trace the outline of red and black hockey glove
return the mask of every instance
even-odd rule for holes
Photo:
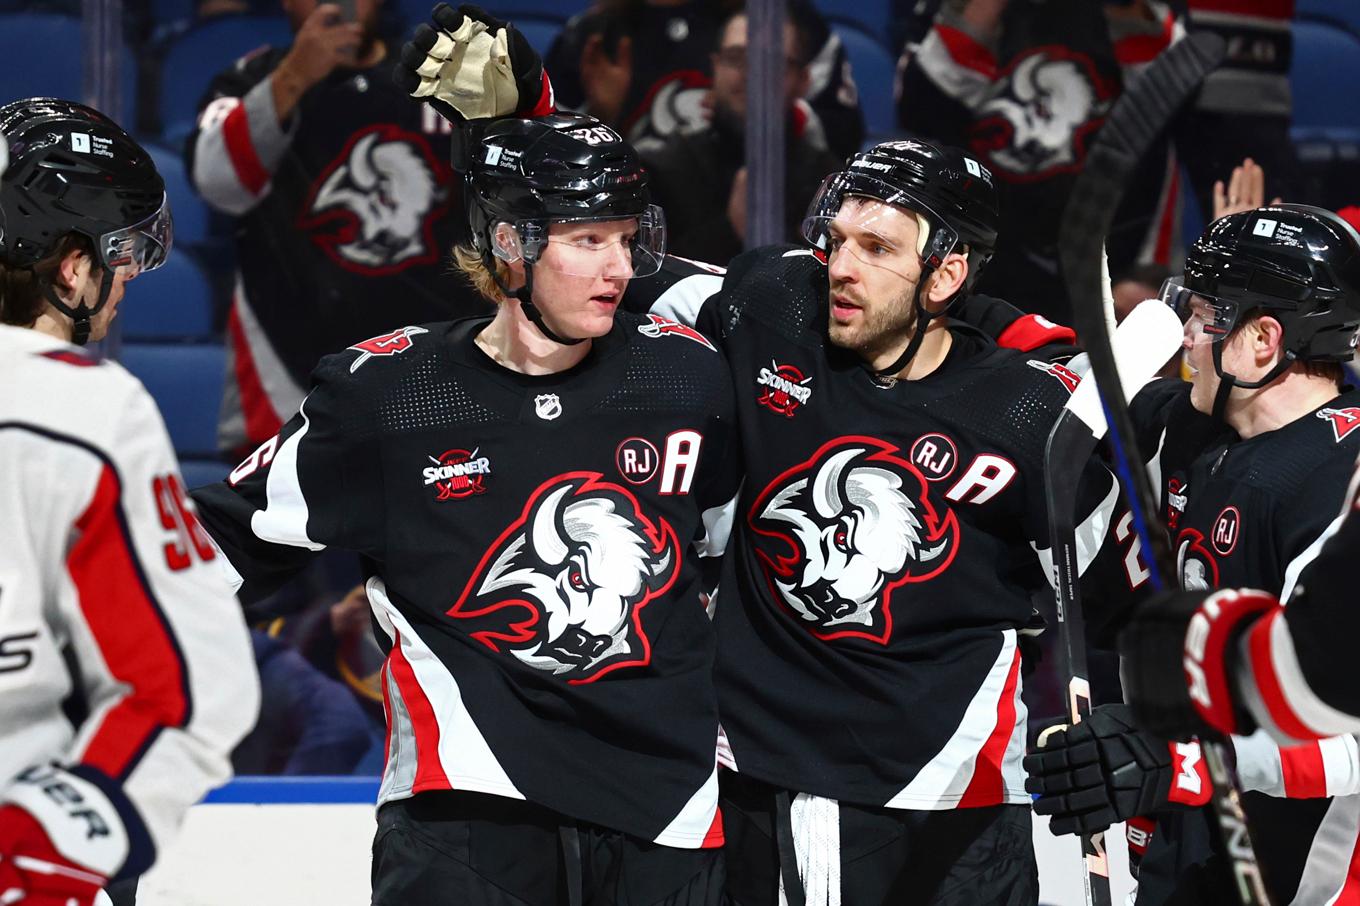
[[[554,106],[552,91],[540,57],[521,32],[508,22],[495,18],[477,6],[463,5],[455,9],[442,2],[431,13],[432,24],[419,25],[410,41],[403,44],[393,78],[400,89],[415,98],[424,100],[452,123],[508,116],[534,117],[552,113]]]
[[[1208,802],[1211,789],[1196,743],[1170,743],[1135,726],[1130,709],[1124,704],[1099,706],[1078,725],[1048,729],[1040,738],[1040,748],[1025,757],[1026,790],[1039,796],[1034,805],[1035,813],[1050,816],[1050,829],[1054,834],[1097,833],[1117,822],[1158,811],[1170,804],[1197,806]]]
[[[63,856],[50,839],[47,832],[34,816],[25,809],[15,804],[0,805],[0,904],[14,903],[30,906],[89,906],[107,881],[105,877]]]
[[[1224,589],[1214,592],[1172,592],[1154,596],[1137,609],[1119,635],[1124,690],[1140,726],[1168,738],[1183,739],[1209,731],[1221,734],[1248,735],[1256,728],[1245,707],[1234,701],[1232,672],[1238,658],[1239,640],[1259,618],[1281,606],[1275,597],[1261,591]]]

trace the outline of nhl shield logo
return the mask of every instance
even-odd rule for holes
[[[562,406],[558,394],[540,394],[535,397],[535,413],[541,419],[550,421],[559,417],[562,412]]]

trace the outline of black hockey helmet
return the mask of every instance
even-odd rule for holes
[[[939,266],[945,256],[967,245],[969,266],[968,286],[973,283],[994,252],[998,234],[999,206],[992,175],[983,165],[960,149],[916,139],[883,142],[850,157],[844,170],[827,178],[812,203],[803,225],[804,237],[819,247],[824,247],[826,222],[834,218],[845,196],[865,196],[905,208],[923,215],[932,229],[924,241],[923,262],[929,270]]]
[[[916,327],[902,354],[890,365],[876,373],[882,378],[898,374],[918,351],[931,320],[945,315],[950,305],[939,311],[928,310],[920,301],[927,279],[951,252],[966,253],[968,273],[961,290],[952,296],[949,305],[966,293],[993,255],[998,234],[999,208],[992,174],[981,164],[960,149],[916,139],[882,142],[849,158],[845,169],[828,177],[813,200],[803,224],[803,236],[816,247],[826,250],[832,248],[828,229],[847,197],[871,198],[913,212],[926,221],[925,235],[917,238],[922,268],[911,299],[917,316]]]
[[[172,244],[172,223],[163,181],[148,153],[112,120],[90,107],[57,98],[29,98],[0,106],[0,130],[9,144],[9,166],[0,179],[0,209],[6,213],[4,231],[0,241],[0,262],[13,267],[28,267],[53,252],[64,237],[72,232],[88,239],[105,276],[97,305],[72,308],[61,302],[48,284],[43,288],[49,302],[75,321],[75,341],[82,344],[88,336],[89,317],[105,305],[116,268],[130,268],[139,273],[161,266]]]
[[[1337,214],[1312,206],[1288,204],[1232,214],[1214,221],[1188,252],[1184,277],[1168,279],[1163,296],[1185,318],[1190,298],[1199,297],[1201,317],[1209,313],[1204,332],[1223,338],[1252,311],[1263,309],[1282,324],[1285,350],[1297,360],[1345,362],[1354,354],[1360,322],[1360,234]]]
[[[1211,223],[1187,254],[1185,274],[1167,280],[1160,295],[1192,329],[1213,342],[1212,359],[1221,381],[1213,412],[1221,418],[1233,386],[1253,389],[1269,385],[1295,361],[1346,362],[1354,355],[1360,324],[1360,234],[1341,217],[1324,209],[1305,205],[1283,204],[1227,215]],[[1280,321],[1283,332],[1281,360],[1263,378],[1248,383],[1223,370],[1223,339],[1258,310]]]
[[[650,201],[646,172],[635,150],[619,134],[593,117],[573,114],[558,114],[532,119],[496,119],[480,129],[462,152],[466,203],[474,245],[494,275],[493,256],[507,261],[522,258],[526,266],[526,285],[515,293],[528,317],[550,338],[563,343],[578,342],[560,337],[547,328],[532,301],[532,270],[546,246],[550,223],[638,218],[639,229],[630,247],[633,277],[653,275],[660,267],[665,251],[665,228],[662,210]],[[510,236],[497,228],[507,223],[515,228]]]

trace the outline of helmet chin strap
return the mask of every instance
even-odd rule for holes
[[[944,316],[952,305],[952,301],[938,312],[931,312],[926,309],[921,300],[925,285],[929,277],[936,272],[936,268],[923,263],[922,274],[912,294],[912,302],[916,315],[915,330],[903,352],[889,365],[882,369],[872,372],[876,378],[896,378],[914,357],[919,350],[932,320]]]
[[[541,311],[532,301],[533,275],[533,265],[525,261],[525,284],[517,290],[511,290],[501,278],[496,269],[494,256],[488,251],[484,253],[484,260],[487,267],[499,289],[508,296],[517,299],[525,316],[537,329],[541,334],[551,341],[566,346],[576,345],[584,341],[584,338],[565,338],[553,331],[547,324]]]
[[[1263,377],[1255,381],[1247,382],[1224,370],[1222,362],[1222,343],[1213,343],[1212,356],[1215,371],[1221,380],[1214,399],[1211,416],[1215,420],[1221,423],[1226,423],[1225,416],[1227,405],[1231,391],[1235,386],[1244,389],[1260,389],[1277,379],[1297,358],[1296,352],[1286,351],[1279,362]]]
[[[74,345],[83,346],[89,341],[92,324],[91,317],[101,311],[109,299],[114,277],[114,270],[103,266],[98,300],[92,308],[82,304],[73,307],[60,299],[50,281],[46,279],[40,281],[41,288],[47,301],[62,314],[71,319],[73,328],[71,341]]]

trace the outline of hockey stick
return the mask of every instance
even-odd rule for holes
[[[1067,697],[1068,718],[1074,725],[1090,714],[1091,708],[1084,625],[1078,584],[1079,566],[1075,522],[1079,476],[1107,428],[1095,381],[1083,381],[1066,404],[1048,437],[1045,453],[1045,489],[1053,564],[1053,579],[1059,635],[1059,662]],[[1127,393],[1135,394],[1178,349],[1183,335],[1179,321],[1169,308],[1154,300],[1136,307],[1116,332],[1115,343],[1120,378]],[[1084,862],[1084,886],[1087,906],[1112,906],[1108,863],[1103,832],[1080,836]]]
[[[1101,306],[1100,251],[1128,178],[1141,157],[1211,70],[1224,59],[1226,43],[1215,34],[1197,33],[1183,39],[1156,58],[1117,101],[1087,155],[1087,161],[1074,186],[1058,235],[1061,260],[1073,307],[1073,324],[1086,348],[1107,413],[1116,463],[1129,495],[1136,532],[1154,562],[1150,580],[1158,591],[1173,587],[1173,559],[1165,530],[1157,522],[1157,501],[1142,463],[1127,403],[1119,381]],[[1213,786],[1212,805],[1243,905],[1269,904],[1237,792],[1226,767],[1219,743],[1205,740],[1202,750]]]

